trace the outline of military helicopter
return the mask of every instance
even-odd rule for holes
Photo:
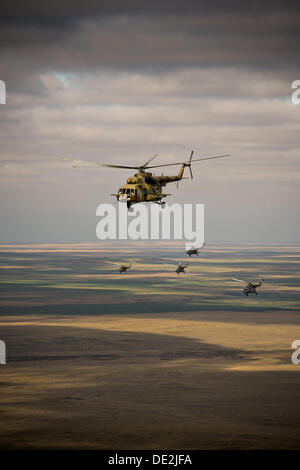
[[[192,257],[190,256],[194,254],[198,256],[199,256],[199,251],[203,248],[205,247],[206,243],[205,241],[202,246],[198,248],[192,248],[192,247],[187,250],[186,253],[187,255],[188,253],[189,257]]]
[[[185,274],[185,269],[187,268],[188,264],[188,262],[186,265],[182,265],[181,262],[180,262],[176,270],[177,275],[178,274],[182,272]]]
[[[264,282],[264,279],[259,279],[259,283],[257,284],[256,284],[252,282],[242,280],[234,278],[231,279],[238,282],[246,283],[246,287],[243,289],[243,293],[247,296],[251,293],[258,295],[258,294],[256,291],[257,288],[261,286],[262,282]]]
[[[127,270],[130,269],[132,265],[127,265],[129,266],[123,265],[121,265],[119,269],[120,274],[122,273],[126,273],[127,275]]]
[[[83,167],[104,167],[122,169],[134,169],[139,171],[137,173],[127,179],[127,183],[120,187],[117,193],[111,194],[111,195],[116,197],[117,201],[126,202],[128,209],[134,204],[141,202],[153,202],[165,207],[165,202],[160,201],[171,194],[162,193],[162,189],[167,183],[178,182],[183,179],[183,174],[186,167],[190,168],[190,175],[192,180],[193,178],[191,167],[192,164],[193,150],[192,150],[188,161],[158,165],[149,166],[149,163],[159,155],[155,155],[148,160],[145,164],[138,166],[130,166],[96,163],[70,159],[62,157],[62,159],[75,163],[74,168]],[[165,167],[174,165],[181,165],[178,175],[174,176],[157,176],[146,170],[156,168]],[[231,155],[219,155],[221,156],[205,157],[193,160],[193,163],[199,161],[227,157]]]

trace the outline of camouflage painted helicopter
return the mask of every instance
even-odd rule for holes
[[[129,266],[123,265],[122,264],[119,268],[120,275],[122,273],[126,273],[127,275],[127,270],[131,268],[132,265],[127,265]]]
[[[195,255],[199,256],[199,251],[203,248],[205,247],[206,243],[204,242],[202,246],[198,248],[194,248],[192,247],[187,249],[186,254],[188,254],[190,258],[191,256],[191,255],[195,254]]]
[[[177,275],[178,274],[182,272],[185,274],[185,269],[187,268],[188,264],[188,262],[186,265],[182,265],[181,262],[180,262],[176,270]]]
[[[192,162],[193,150],[188,161],[158,165],[149,166],[149,163],[159,155],[155,155],[143,165],[137,166],[129,166],[88,162],[79,160],[74,160],[66,158],[62,158],[63,160],[67,160],[75,163],[74,168],[83,167],[104,167],[122,169],[134,169],[139,171],[135,175],[128,178],[127,183],[120,187],[117,193],[111,195],[115,196],[119,202],[126,202],[129,210],[131,205],[141,202],[154,202],[164,207],[166,202],[161,202],[162,199],[171,194],[162,193],[162,189],[167,183],[178,182],[183,179],[183,174],[186,167],[190,168],[190,175],[193,180],[193,176],[191,168]],[[182,165],[177,176],[157,176],[146,170],[156,168],[165,167],[175,165]],[[222,156],[206,157],[193,160],[194,162],[218,158],[223,158],[231,155],[220,155]]]
[[[251,293],[258,295],[258,294],[256,291],[257,288],[261,286],[262,282],[264,281],[263,279],[259,279],[259,283],[257,284],[250,282],[234,278],[231,279],[238,282],[246,283],[246,287],[243,289],[243,293],[247,296]]]

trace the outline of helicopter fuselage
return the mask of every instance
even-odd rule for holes
[[[185,274],[185,269],[186,269],[188,265],[187,264],[185,265],[181,265],[181,264],[177,267],[176,272],[177,274],[181,273],[181,272]]]
[[[258,295],[257,294],[256,288],[261,286],[261,282],[258,284],[254,284],[250,282],[249,282],[245,288],[243,289],[243,293],[247,296],[251,293]]]
[[[121,265],[123,266],[120,266],[119,270],[120,274],[122,273],[126,273],[127,275],[127,269],[128,269],[132,266],[127,266]]]
[[[155,202],[160,203],[161,199],[169,195],[162,192],[162,188],[168,184],[182,179],[185,166],[183,163],[178,175],[174,176],[156,176],[149,172],[140,171],[127,179],[127,183],[121,186],[116,194],[112,194],[121,202],[126,202],[129,207],[133,204],[141,202]]]
[[[188,256],[190,257],[195,254],[195,255],[199,256],[199,250],[197,249],[190,249],[186,251],[186,254],[190,255]]]

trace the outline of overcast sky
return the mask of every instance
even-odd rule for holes
[[[6,105],[0,104],[1,134],[0,161],[0,242],[96,241],[96,206],[102,202],[115,202],[111,196],[131,173],[125,170],[101,169],[75,169],[59,157],[120,164],[141,164],[158,152],[157,164],[187,159],[193,148],[197,157],[231,153],[232,158],[194,164],[194,180],[168,186],[169,202],[196,202],[205,204],[205,239],[214,242],[272,242],[299,243],[300,106],[291,103],[291,83],[300,78],[300,2],[180,1],[151,1],[135,0],[23,2],[5,0],[0,6],[0,78],[7,83]],[[175,174],[179,169],[171,166],[165,174]]]

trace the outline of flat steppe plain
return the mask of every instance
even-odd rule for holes
[[[300,447],[300,365],[291,364],[291,342],[300,338],[299,317],[299,250],[295,247],[252,248],[209,248],[197,259],[191,261],[187,275],[177,276],[174,272],[178,258],[178,247],[164,248],[163,255],[141,248],[138,254],[122,251],[122,262],[134,260],[131,274],[120,276],[115,270],[120,256],[114,251],[91,251],[92,247],[26,247],[2,247],[1,259],[0,339],[5,341],[7,348],[7,364],[0,366],[0,449],[296,449]],[[258,296],[246,297],[241,294],[241,286],[229,283],[231,277],[254,278],[259,275],[267,279]]]

